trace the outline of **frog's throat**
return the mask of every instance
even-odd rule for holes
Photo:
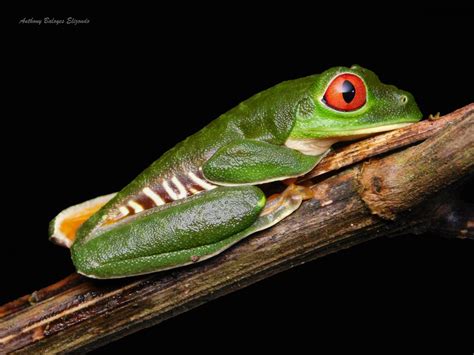
[[[316,156],[325,153],[335,142],[353,140],[370,136],[376,133],[389,131],[401,128],[413,124],[411,123],[400,123],[374,127],[351,130],[347,130],[334,132],[334,136],[326,138],[288,138],[284,145],[289,148],[297,150],[304,154]]]
[[[333,144],[337,142],[337,139],[329,138],[319,138],[311,139],[313,138],[303,139],[293,139],[289,138],[285,143],[285,146],[291,149],[297,150],[306,155],[316,156],[322,154],[328,150],[331,146]]]

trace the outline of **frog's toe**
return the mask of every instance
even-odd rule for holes
[[[429,115],[428,119],[431,120],[438,120],[441,116],[440,112],[437,112],[435,115],[431,114]]]

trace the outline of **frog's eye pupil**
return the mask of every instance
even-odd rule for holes
[[[354,99],[355,95],[355,89],[351,82],[347,80],[345,80],[342,85],[342,92],[343,98],[346,103],[349,103]]]
[[[335,110],[346,112],[354,111],[365,105],[367,96],[367,91],[364,81],[358,76],[351,73],[344,73],[337,76],[330,82],[322,99],[322,102],[327,106]]]

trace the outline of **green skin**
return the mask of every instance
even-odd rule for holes
[[[334,141],[361,136],[360,129],[365,129],[419,121],[422,116],[411,94],[381,83],[375,73],[357,66],[331,68],[323,73],[281,83],[250,98],[216,119],[199,131],[178,144],[156,161],[80,227],[71,250],[73,262],[80,273],[97,278],[115,278],[147,273],[181,266],[209,258],[249,235],[274,224],[298,208],[300,201],[283,206],[269,215],[260,215],[266,203],[265,195],[256,185],[266,182],[301,176],[314,168],[324,154],[308,155],[284,145],[288,140],[305,141],[330,138]],[[118,207],[144,188],[181,172],[194,171],[200,168],[208,181],[219,186],[215,189],[147,210],[105,227],[102,223],[116,212]],[[341,73],[352,73],[363,79],[367,92],[366,104],[352,112],[336,111],[325,104],[322,99],[328,84]]]

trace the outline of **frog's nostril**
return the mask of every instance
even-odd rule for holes
[[[408,97],[405,95],[401,95],[400,98],[400,100],[402,104],[406,104],[408,101]]]

